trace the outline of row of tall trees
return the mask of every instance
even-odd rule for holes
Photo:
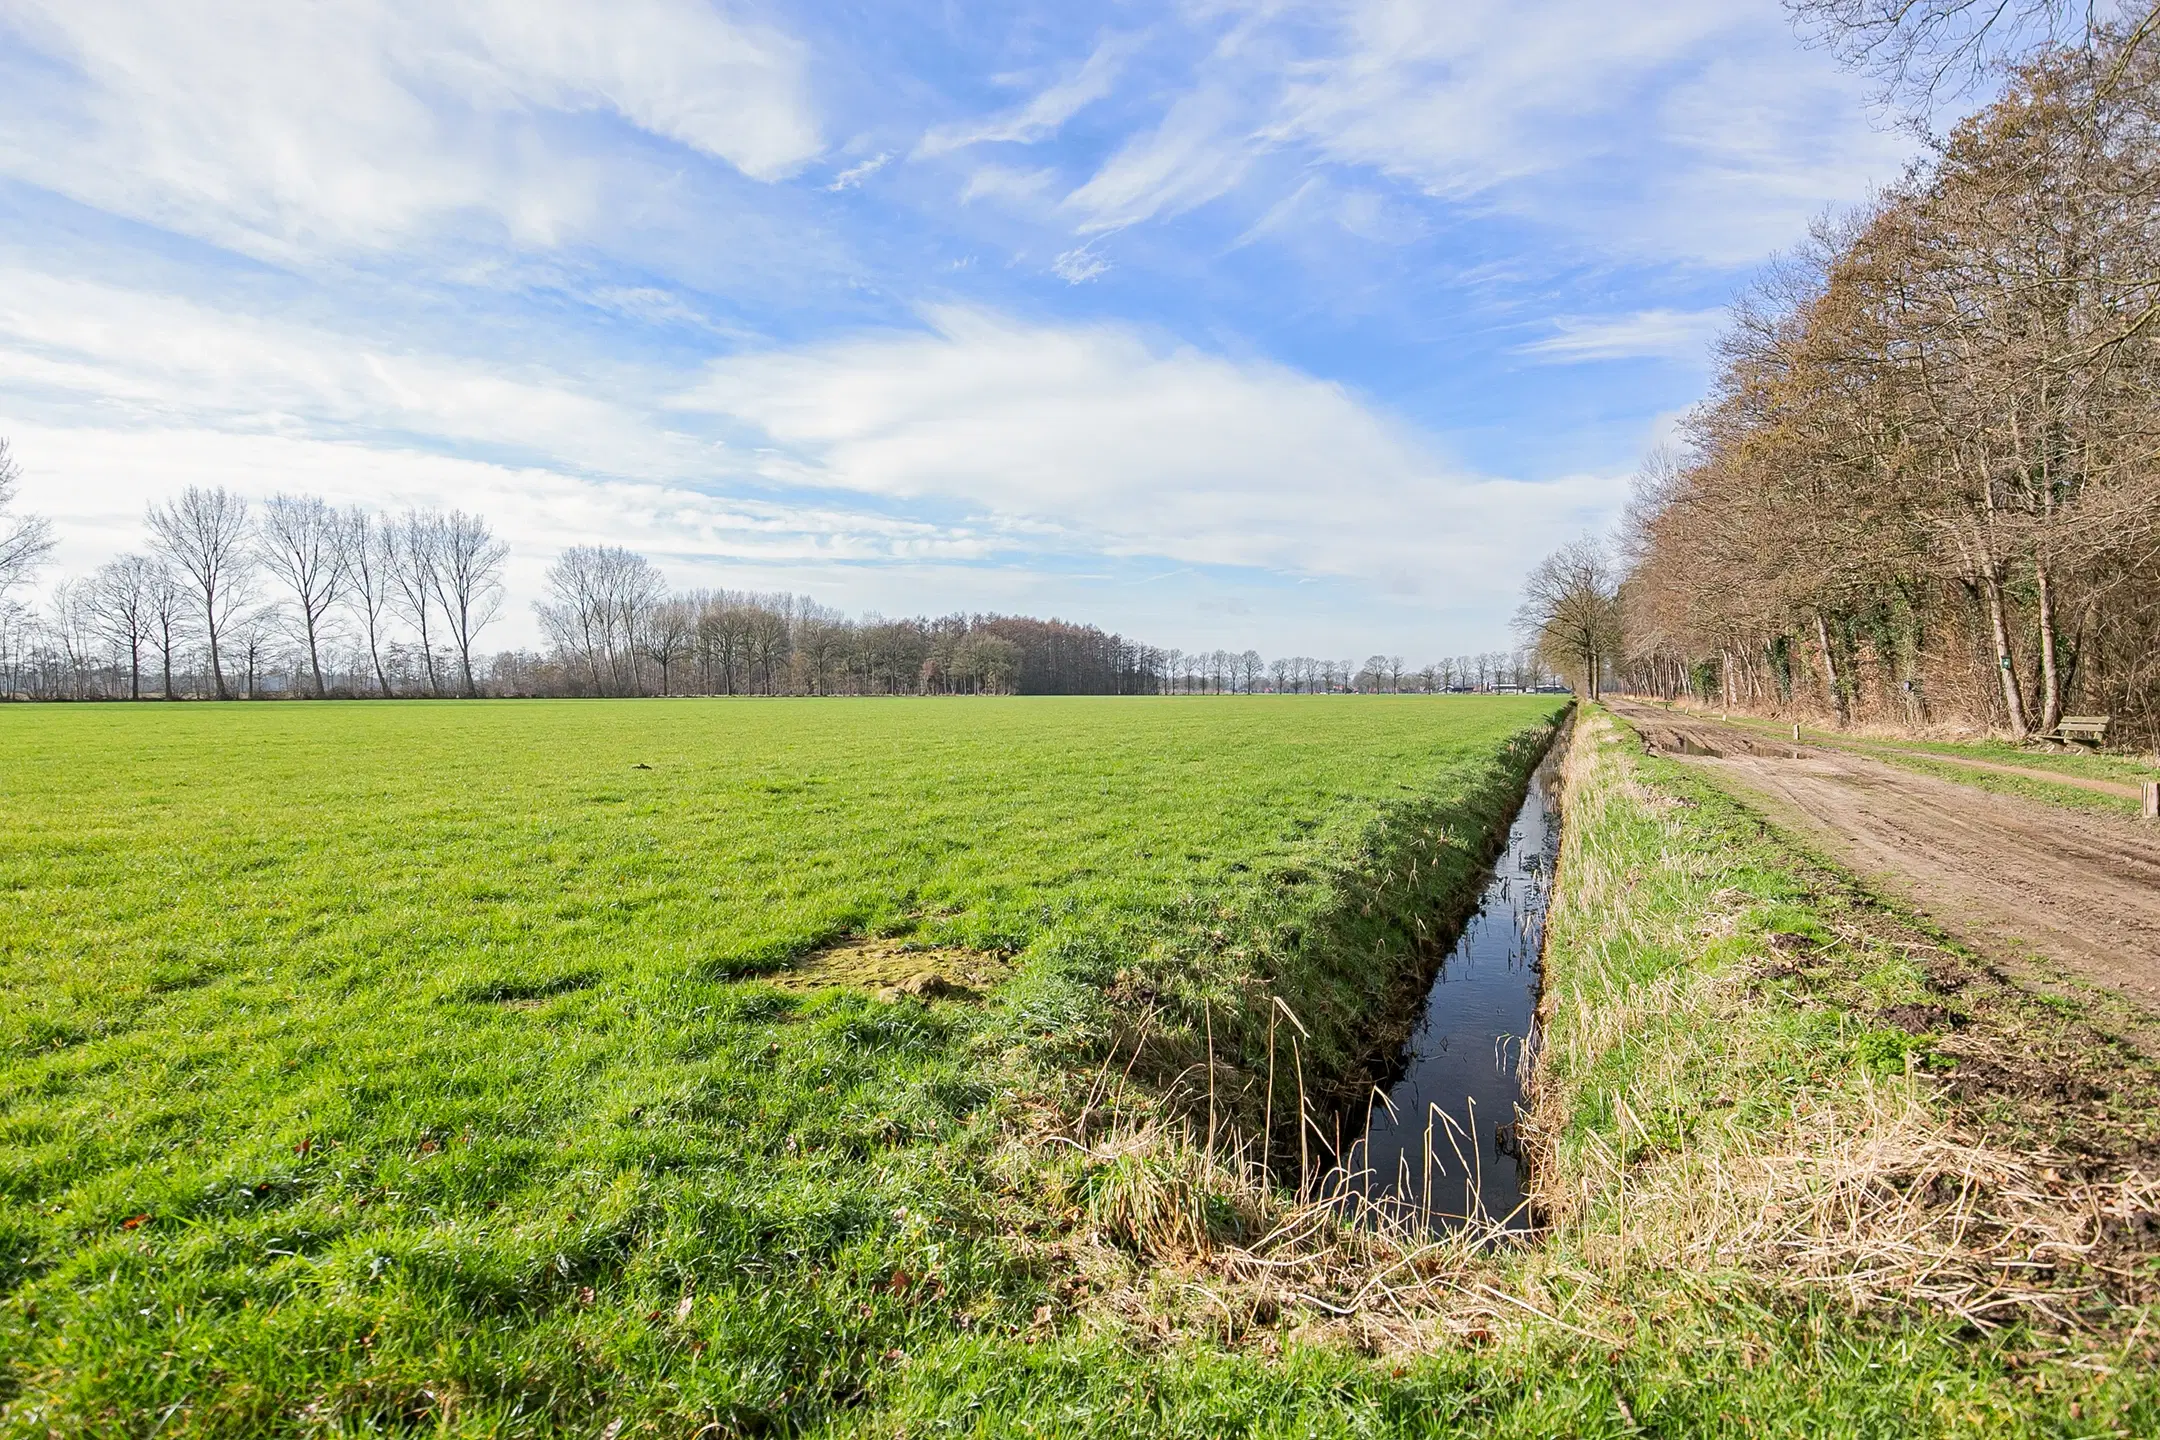
[[[67,699],[298,696],[793,694],[1075,694],[1408,692],[1530,687],[1547,677],[1527,652],[1454,657],[1413,671],[1400,657],[1263,659],[1258,651],[1167,652],[1088,625],[1007,615],[853,619],[800,595],[724,590],[673,591],[649,558],[615,546],[571,546],[549,567],[536,610],[547,648],[483,653],[480,640],[503,610],[505,549],[483,518],[458,511],[337,509],[319,497],[283,494],[257,504],[224,489],[191,488],[148,510],[149,547],[57,585],[41,608],[14,603],[51,545],[50,527],[32,517],[7,518],[18,474],[0,443],[0,696]]]
[[[562,694],[1082,694],[1403,692],[1533,686],[1545,675],[1527,653],[1460,657],[1412,672],[1399,657],[1374,656],[1361,667],[1354,662],[1289,657],[1269,662],[1257,652],[1160,650],[1087,625],[1017,616],[956,614],[934,619],[850,618],[800,595],[729,590],[668,591],[661,572],[647,558],[618,546],[579,546],[565,551],[546,573],[547,596],[536,607],[551,649],[503,684]]]
[[[0,619],[0,665],[7,667],[9,692],[85,698],[101,696],[259,695],[272,677],[281,693],[479,694],[482,632],[501,613],[505,548],[482,517],[459,511],[412,510],[392,516],[359,508],[335,509],[317,496],[277,495],[257,506],[228,490],[192,487],[148,510],[149,550],[117,557],[87,576],[61,582],[42,617],[14,608]]]
[[[2128,735],[2160,736],[2160,32],[2152,7],[2076,13],[2081,25],[2001,71],[2000,97],[1956,128],[1924,163],[1855,218],[1820,227],[1811,245],[1742,304],[1721,344],[1716,388],[1685,424],[1686,448],[1646,465],[1624,535],[1627,580],[1619,589],[1626,683],[1666,695],[1692,690],[1729,704],[1909,723],[1949,720],[1991,725],[2018,737],[2051,729],[2067,711],[2109,712]],[[1843,1],[1809,8],[1871,54],[1924,79],[1993,52],[1982,18],[2054,24],[2071,13],[2059,6]]]

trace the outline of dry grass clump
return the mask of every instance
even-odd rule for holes
[[[1929,1082],[1913,1075],[1834,1097],[1799,1095],[1782,1125],[1765,1133],[1722,1120],[1718,1132],[1647,1163],[1628,1163],[1623,1143],[1592,1136],[1573,1180],[1581,1195],[1569,1236],[1590,1265],[1615,1272],[1643,1266],[1746,1272],[1785,1290],[1834,1292],[1858,1310],[1918,1301],[1985,1328],[2018,1313],[2070,1329],[2090,1322],[2094,1305],[2143,1299],[2152,1279],[2117,1261],[2118,1239],[2160,1212],[2160,1180],[2138,1168],[2105,1180],[2065,1181],[2066,1157],[1995,1149],[1951,1128],[1928,1103]],[[1625,1138],[1649,1135],[1621,1095],[1613,1098]]]
[[[1576,1323],[1523,1270],[1522,1232],[1489,1215],[1437,1232],[1400,1207],[1366,1195],[1365,1178],[1335,1165],[1315,1172],[1301,1189],[1287,1188],[1258,1163],[1254,1146],[1220,1139],[1211,1152],[1198,1130],[1179,1122],[1121,1120],[1100,1128],[1088,1145],[1050,1128],[1014,1141],[1007,1170],[1037,1182],[1034,1235],[1022,1238],[1060,1279],[1060,1299],[1127,1331],[1168,1343],[1196,1337],[1272,1350],[1286,1343],[1323,1341],[1370,1353],[1416,1353],[1442,1344],[1485,1343],[1500,1332],[1542,1323],[1610,1343],[1610,1337]]]

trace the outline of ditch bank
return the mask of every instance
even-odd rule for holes
[[[1473,915],[1537,770],[1568,722],[1565,710],[1515,733],[1487,753],[1375,807],[1369,819],[1334,845],[1287,857],[1224,886],[1198,890],[1177,910],[1137,916],[1128,928],[1064,937],[1001,994],[992,1028],[1021,1043],[1030,1088],[1069,1118],[1071,1138],[1085,1144],[1109,1130],[1167,1123],[1185,1128],[1211,1152],[1261,1166],[1288,1190],[1314,1194],[1362,1132],[1373,1095],[1401,1079],[1437,977]]]
[[[1372,1090],[1360,1136],[1344,1158],[1345,1181],[1383,1209],[1422,1228],[1470,1223],[1527,1231],[1534,1223],[1516,1125],[1537,1049],[1537,1016],[1545,916],[1557,865],[1561,831],[1560,771],[1569,736],[1565,728],[1532,775],[1476,906],[1428,986],[1417,1022],[1402,1049],[1392,1083]]]

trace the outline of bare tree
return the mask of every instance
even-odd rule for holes
[[[57,645],[62,671],[61,682],[65,695],[75,699],[91,698],[102,630],[98,622],[93,583],[83,580],[64,580],[54,588],[45,629],[49,640]]]
[[[21,478],[21,468],[13,458],[8,440],[0,436],[0,602],[4,602],[9,591],[27,580],[54,546],[49,523],[41,517],[29,515],[9,520],[8,512]]]
[[[382,659],[387,621],[396,587],[397,547],[394,525],[359,507],[350,507],[341,518],[338,532],[348,607],[359,623],[379,695],[388,699],[393,691]]]
[[[317,699],[327,694],[319,655],[325,622],[344,591],[347,579],[341,517],[319,497],[279,494],[266,503],[258,525],[258,552],[261,562],[291,597]]]
[[[761,674],[763,693],[771,694],[780,673],[786,665],[791,638],[786,616],[759,605],[753,607],[748,618],[745,637],[749,659]]]
[[[1882,83],[1884,96],[1922,108],[1970,91],[1988,77],[2043,52],[2067,48],[2091,51],[2112,39],[2132,51],[2152,39],[2160,22],[2160,8],[2146,0],[1785,0],[1803,34]]]
[[[279,632],[286,622],[278,606],[273,604],[248,608],[236,616],[231,628],[232,648],[238,655],[243,671],[245,697],[251,701],[260,698],[259,682],[274,655]]]
[[[441,694],[431,627],[440,577],[442,518],[435,513],[412,509],[400,519],[384,521],[389,540],[387,552],[391,605],[414,627],[430,696]]]
[[[638,649],[660,672],[660,694],[664,697],[671,693],[670,678],[673,667],[691,656],[697,633],[697,614],[687,601],[669,599],[654,606],[639,631]]]
[[[221,488],[209,490],[190,485],[176,501],[151,506],[148,518],[155,544],[165,558],[187,578],[203,629],[215,695],[220,700],[231,698],[223,674],[220,649],[222,639],[244,601],[249,581],[248,508],[246,500]]]
[[[1602,546],[1587,536],[1544,558],[1526,578],[1522,603],[1514,624],[1551,667],[1576,678],[1578,689],[1587,699],[1598,699],[1603,667],[1622,650],[1618,577]]]
[[[434,590],[459,655],[464,692],[469,698],[477,695],[472,656],[474,642],[479,632],[499,616],[503,598],[501,570],[509,548],[495,537],[483,517],[454,510],[439,520],[435,530]]]
[[[169,701],[177,698],[174,679],[174,655],[188,638],[188,611],[186,594],[178,580],[163,562],[153,559],[146,577],[149,608],[149,636],[158,651],[162,683],[162,698]]]
[[[130,700],[141,700],[141,665],[143,648],[156,640],[159,588],[172,589],[158,563],[142,555],[125,555],[101,567],[92,578],[94,605],[100,629],[117,652],[124,652],[128,662]]]
[[[643,632],[648,614],[664,595],[663,578],[645,557],[617,546],[573,546],[563,552],[546,573],[550,598],[535,605],[541,621],[559,650],[574,657],[586,671],[596,694],[624,693],[637,687],[638,638]]]

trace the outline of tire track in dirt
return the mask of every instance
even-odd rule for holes
[[[1780,742],[1716,723],[1629,701],[1605,702],[1639,730],[1652,748],[1691,761],[1786,822],[1825,841],[1841,863],[1889,888],[1984,954],[2014,964],[2034,951],[2087,981],[2110,988],[2147,1009],[2160,1011],[2160,834],[2131,821],[2092,816],[1961,785],[1842,751]]]

